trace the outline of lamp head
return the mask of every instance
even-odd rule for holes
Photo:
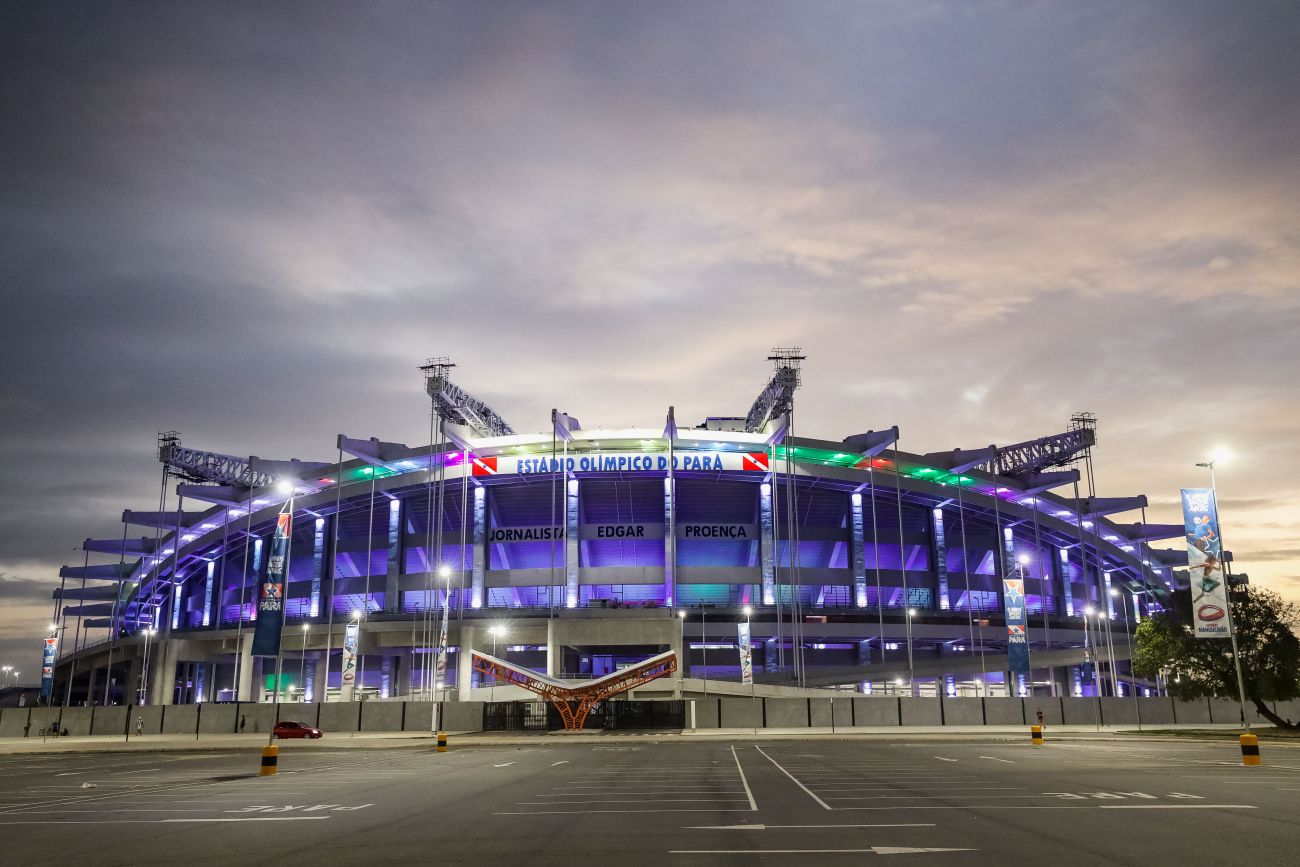
[[[294,493],[295,489],[294,483],[290,480],[286,479],[282,479],[276,483],[276,490],[280,493],[286,495],[290,495]]]
[[[744,616],[748,618],[752,615],[752,608],[747,605],[742,608],[742,612]]]
[[[450,577],[452,571],[450,566],[446,564],[441,564],[438,568],[437,572],[440,578],[446,579]]]
[[[688,613],[684,610],[678,610],[677,615],[680,619],[685,619]]]

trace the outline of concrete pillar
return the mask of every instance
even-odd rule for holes
[[[173,704],[176,668],[176,656],[175,641],[159,639],[151,642],[150,654],[151,680],[149,691],[149,700],[151,704]]]
[[[934,566],[932,571],[936,578],[937,609],[946,611],[950,609],[948,572],[947,574],[947,553],[943,510],[935,507],[932,511],[932,524],[933,528],[931,554]]]
[[[760,515],[761,561],[761,597],[763,605],[774,605],[776,601],[775,596],[775,553],[777,548],[773,518],[772,487],[771,482],[764,482],[759,486],[760,492],[759,511]]]
[[[546,671],[547,675],[553,677],[558,676],[562,658],[561,648],[556,635],[556,623],[555,619],[548,619],[547,624],[547,640]]]
[[[321,604],[322,600],[322,587],[324,583],[325,552],[326,542],[325,534],[327,523],[326,518],[316,518],[314,522],[313,543],[313,560],[311,576],[309,611],[309,617],[314,618],[319,617],[324,609]]]
[[[312,671],[313,702],[326,702],[328,693],[328,657],[322,652],[319,656],[309,667]]]
[[[863,509],[861,492],[853,492],[850,498],[850,522],[851,536],[850,559],[852,569],[854,588],[854,605],[859,608],[867,608],[868,600],[865,564],[865,543]]]
[[[388,517],[387,560],[384,587],[384,611],[395,613],[402,611],[400,587],[400,578],[403,564],[402,501],[396,498],[389,501]]]
[[[239,681],[237,689],[237,701],[249,702],[254,700],[252,693],[252,685],[254,681],[254,659],[251,654],[253,635],[251,631],[247,631],[243,634],[239,654],[240,658],[239,671]]]
[[[463,625],[460,628],[460,641],[457,657],[457,683],[459,700],[464,701],[471,699],[472,667],[471,651],[474,649],[478,636],[479,629]]]
[[[579,599],[579,572],[580,562],[579,557],[580,489],[579,480],[571,478],[565,482],[565,607],[571,609],[578,607]]]
[[[472,493],[472,513],[473,517],[472,540],[471,582],[471,594],[470,607],[476,609],[481,608],[485,601],[485,580],[487,564],[487,490],[481,485],[475,484]]]
[[[129,705],[138,703],[142,659],[141,658],[141,648],[137,646],[133,648],[134,652],[127,662],[128,664],[126,678],[122,686],[123,698],[123,703]]]
[[[394,681],[398,672],[397,657],[388,653],[380,657],[380,698],[391,698],[394,694]]]

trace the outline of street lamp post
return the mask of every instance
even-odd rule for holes
[[[1242,724],[1246,728],[1251,727],[1246,715],[1245,691],[1235,627],[1231,607],[1231,587],[1230,582],[1225,589],[1225,596],[1227,600],[1226,612],[1239,694],[1240,712]],[[1214,451],[1209,461],[1197,463],[1196,466],[1209,469],[1211,480],[1211,495],[1215,508],[1215,515],[1218,522],[1219,548],[1221,557],[1227,552],[1222,537],[1222,522],[1217,505],[1217,487],[1215,475],[1215,467],[1218,462],[1230,458],[1226,449],[1219,448]]]
[[[1128,605],[1120,591],[1113,587],[1110,592],[1112,596],[1118,598],[1123,611],[1124,623],[1124,631],[1129,647],[1130,685],[1134,701],[1136,719],[1139,731],[1142,727],[1140,709],[1140,703],[1138,699],[1138,687],[1133,670],[1134,636],[1129,626]]]
[[[1098,710],[1096,723],[1098,731],[1100,731],[1102,714],[1101,691],[1101,679],[1098,669],[1094,645],[1090,639],[1089,618],[1096,613],[1095,609],[1090,605],[1085,607],[1083,614],[1084,632],[1085,661],[1092,665],[1092,671],[1094,690]]]
[[[0,683],[0,684],[7,688],[9,684],[10,673],[12,670],[12,666],[7,665],[0,667],[0,672],[3,672],[4,679]]]
[[[446,679],[446,663],[450,602],[450,587],[451,567],[444,563],[438,567],[438,576],[447,583],[447,594],[443,607],[435,665],[433,684],[433,731],[436,735],[441,730],[441,701],[445,699]]]

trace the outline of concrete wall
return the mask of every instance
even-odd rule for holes
[[[770,728],[803,728],[809,726],[809,699],[803,698],[763,698],[758,700],[761,705],[766,722],[760,716],[759,725],[765,725]]]
[[[126,730],[128,715],[130,708],[123,706],[96,707],[93,722],[92,735],[124,735]]]
[[[697,729],[715,729],[719,727],[719,700],[716,696],[708,698],[702,698],[694,700]],[[687,711],[687,724],[689,727],[689,705]]]
[[[199,732],[206,734],[231,734],[237,731],[238,712],[235,704],[225,704],[205,703],[199,721]]]
[[[363,702],[364,707],[361,714],[361,730],[369,732],[386,731],[400,731],[403,727],[403,702]],[[478,706],[482,702],[473,702]]]
[[[1060,699],[1065,724],[1074,725],[1096,724],[1098,720],[1098,705],[1096,697],[1069,697]]]
[[[1293,723],[1300,724],[1300,699],[1286,702],[1276,702],[1274,705],[1274,710],[1280,717]]]
[[[0,737],[22,737],[24,733],[24,726],[27,724],[32,707],[13,707],[0,709]]]
[[[301,722],[314,727],[318,727],[318,716],[320,712],[321,705],[312,703],[279,703],[278,708],[278,721],[294,721]]]
[[[250,734],[268,734],[272,729],[277,719],[277,707],[273,704],[239,703],[238,710],[240,717],[244,722],[243,732]]]
[[[1158,725],[1171,724],[1175,722],[1174,713],[1174,703],[1172,698],[1165,697],[1157,698],[1141,698],[1137,701],[1139,708],[1140,718],[1143,725]]]
[[[1134,698],[1114,697],[1102,697],[1102,704],[1103,719],[1107,725],[1132,725],[1138,723],[1138,713]]]
[[[324,733],[339,732],[356,732],[358,724],[358,714],[363,713],[358,702],[334,702],[323,704],[320,709],[320,722],[318,726]]]
[[[1047,696],[1036,696],[1025,700],[1025,707],[1026,717],[1030,725],[1036,724],[1038,711],[1043,712],[1043,721],[1045,725],[1064,725],[1061,700],[1059,697]]]
[[[1202,724],[1211,722],[1207,701],[1202,699],[1187,701],[1173,700],[1175,720],[1177,724]]]
[[[982,705],[982,700],[978,698],[944,698],[943,703],[945,725],[960,726],[976,726],[984,724]]]
[[[942,724],[939,702],[937,698],[926,698],[902,697],[898,699],[900,704],[902,724],[906,726],[937,726]]]
[[[91,734],[91,726],[93,714],[96,708],[88,707],[70,707],[64,709],[61,719],[62,728],[68,731],[70,736],[86,736]]]
[[[443,706],[443,717],[442,726],[444,731],[482,731],[484,702],[445,702]]]
[[[749,698],[729,697],[721,697],[720,702],[721,707],[720,722],[720,728],[750,728],[762,726],[762,711],[757,701]]]
[[[1235,700],[1218,698],[1208,700],[1210,711],[1210,722],[1217,724],[1235,724],[1241,722],[1241,711],[1239,703]],[[1248,709],[1253,713],[1253,708]]]
[[[892,698],[854,697],[853,702],[854,725],[861,727],[866,726],[899,726],[899,710],[898,699]]]
[[[993,697],[986,697],[982,699],[984,703],[986,722],[990,725],[1025,725],[1027,718],[1023,700],[1019,698]]]
[[[167,705],[162,723],[162,733],[167,735],[188,734],[195,734],[198,720],[198,707],[194,705]]]
[[[411,701],[407,703],[403,731],[431,731],[433,724],[433,713],[434,703],[430,701]]]

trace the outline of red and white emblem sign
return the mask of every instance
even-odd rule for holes
[[[494,456],[492,457],[484,457],[474,456],[472,459],[472,475],[477,476],[486,476],[498,474],[498,458]]]
[[[764,452],[758,453],[746,453],[742,455],[742,470],[751,471],[768,471],[769,467],[768,454]]]

